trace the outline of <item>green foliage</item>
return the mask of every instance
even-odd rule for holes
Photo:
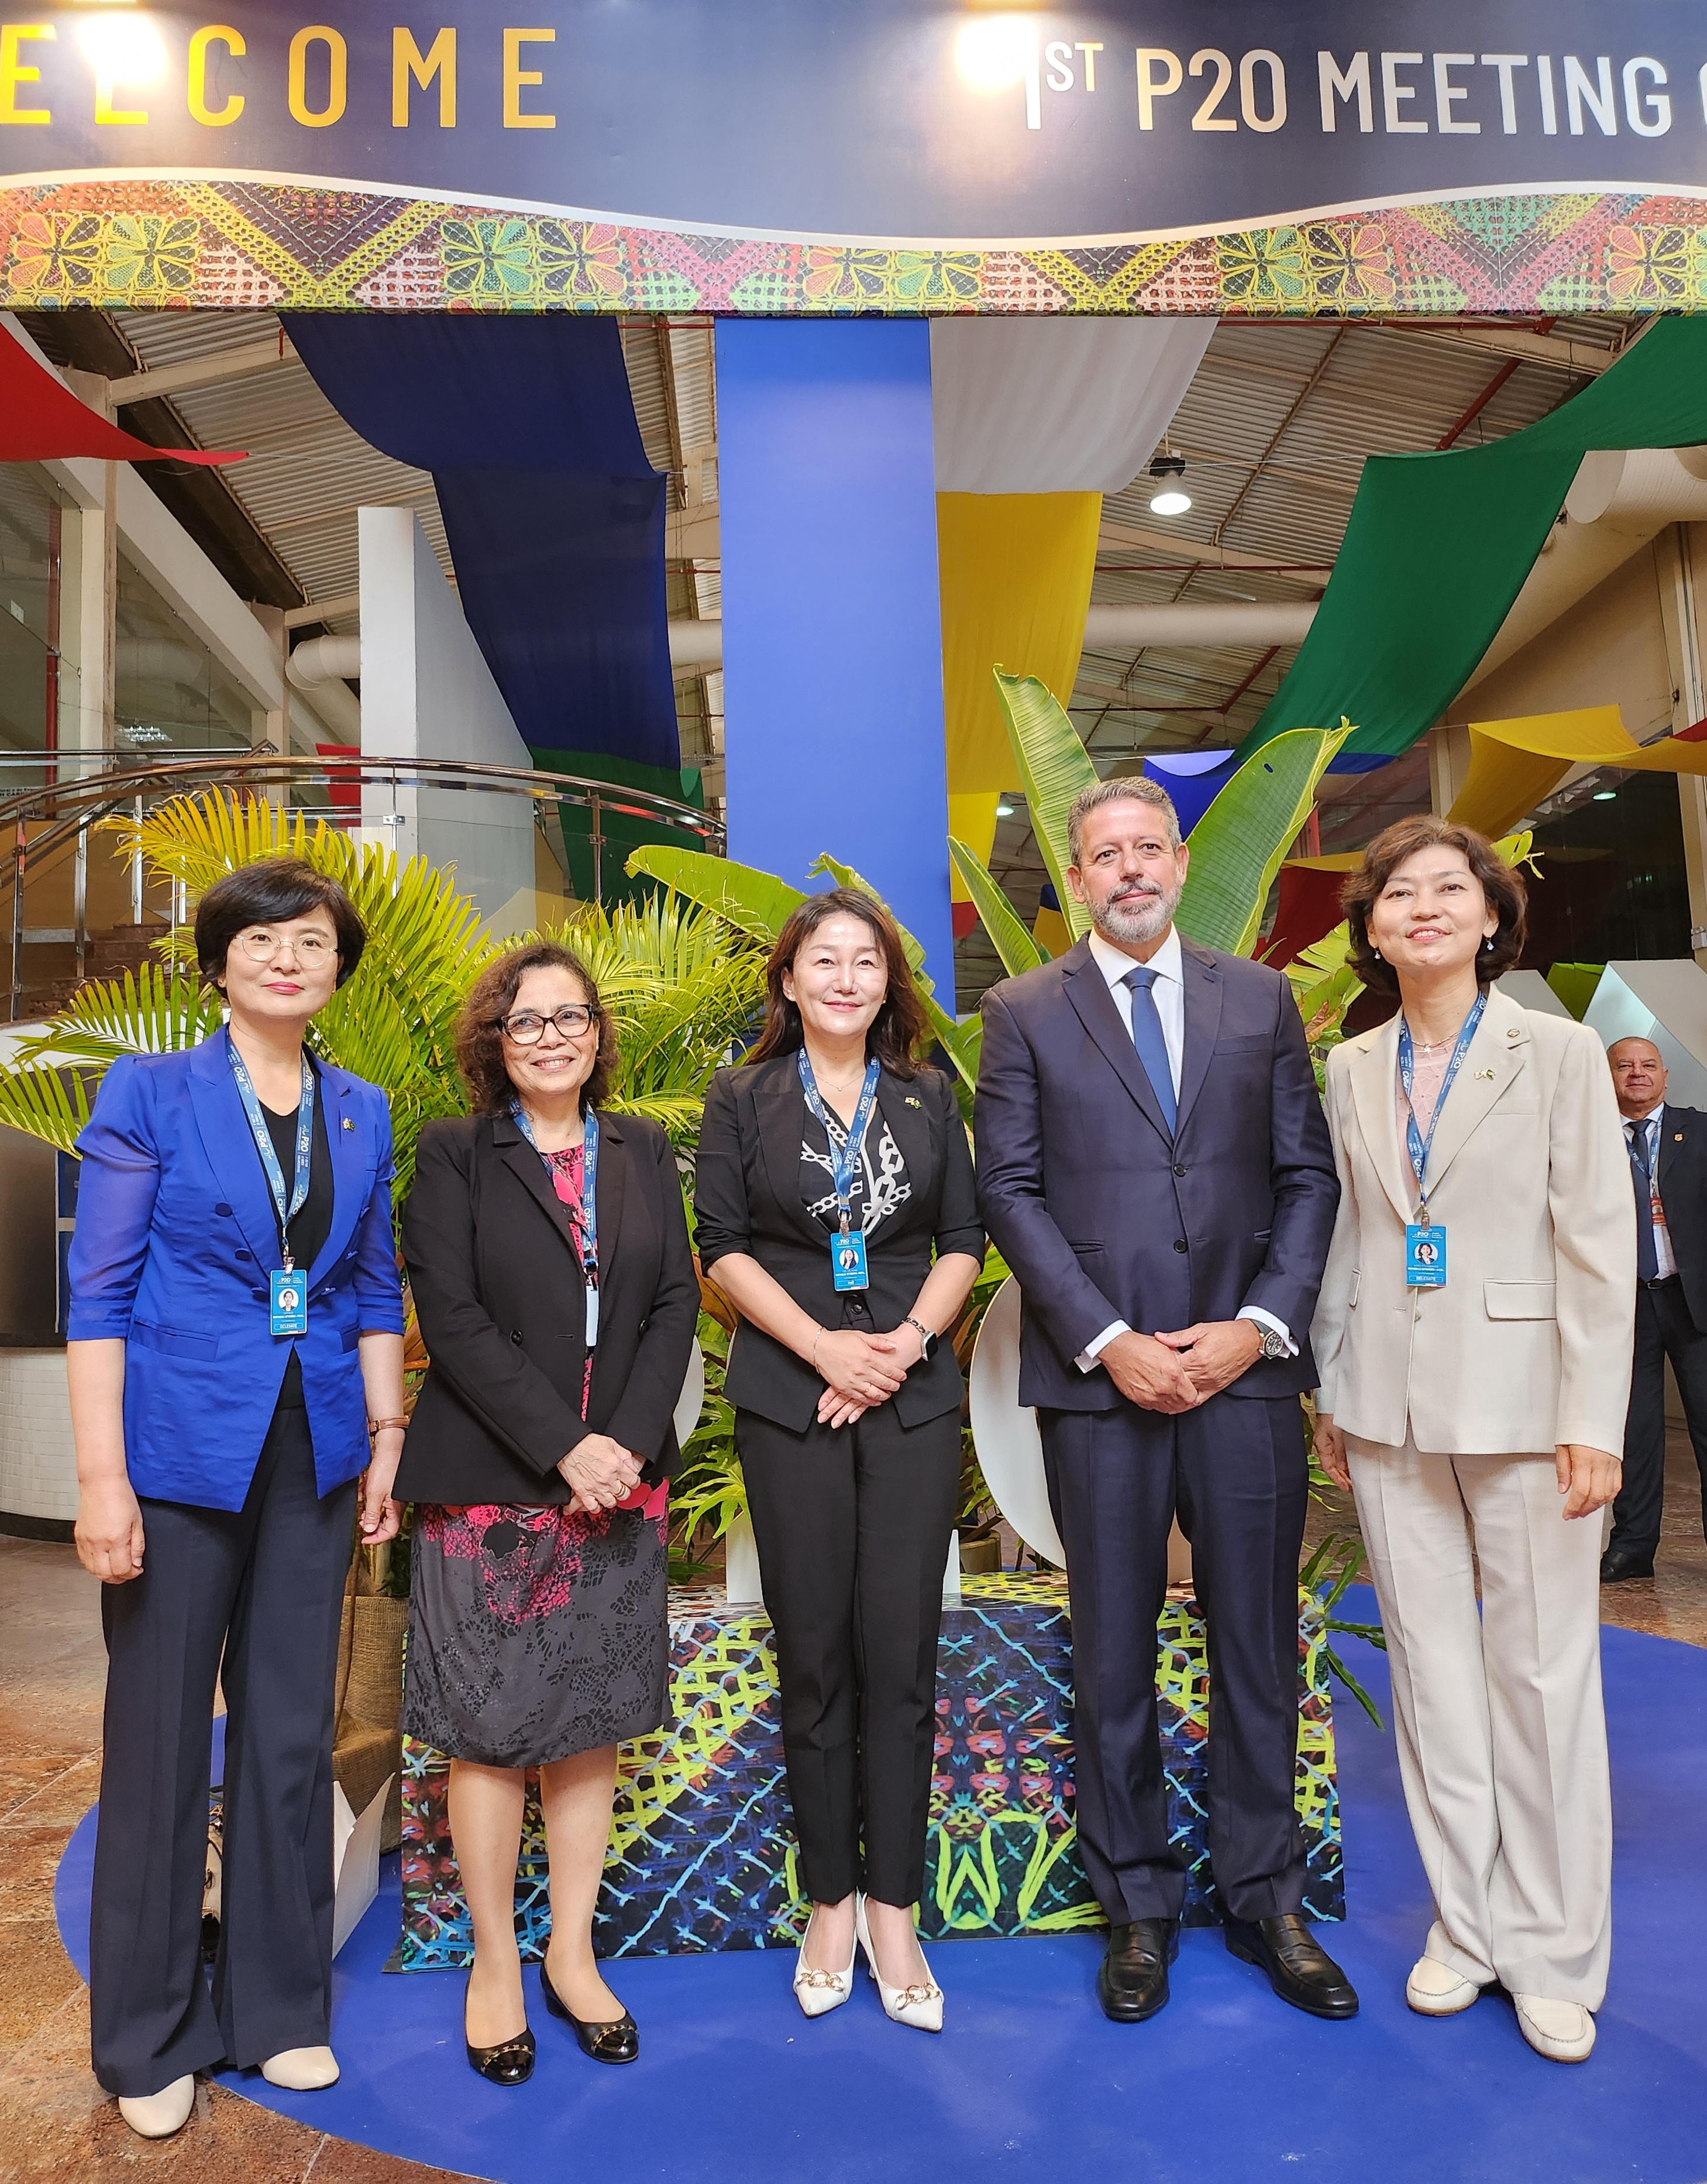
[[[1305,1562],[1299,1573],[1300,1586],[1320,1596],[1328,1641],[1335,1635],[1355,1636],[1385,1652],[1386,1635],[1381,1624],[1348,1621],[1334,1613],[1348,1588],[1361,1575],[1367,1558],[1361,1540],[1353,1535],[1335,1532],[1327,1535]],[[1324,1642],[1324,1660],[1328,1669],[1360,1705],[1378,1730],[1385,1727],[1381,1715],[1367,1691],[1347,1666],[1332,1642]]]
[[[1031,934],[986,866],[972,850],[951,836],[948,844],[954,865],[1009,976],[1015,976],[1051,960]]]
[[[1011,676],[998,669],[993,670],[998,695],[1019,768],[1034,832],[1072,937],[1076,941],[1090,928],[1089,911],[1073,898],[1065,878],[1069,861],[1067,814],[1072,800],[1081,789],[1096,785],[1099,777],[1080,737],[1063,708],[1039,677]]]
[[[649,844],[633,852],[624,868],[629,876],[647,878],[716,913],[752,939],[770,946],[790,914],[805,898],[804,894],[774,875],[705,853]]]
[[[1191,864],[1176,918],[1182,931],[1204,945],[1242,956],[1253,951],[1268,895],[1287,851],[1310,816],[1321,774],[1354,730],[1344,722],[1337,731],[1293,730],[1266,743],[1232,775],[1191,832]]]
[[[1287,966],[1287,973],[1304,1022],[1319,1088],[1322,1086],[1327,1052],[1340,1041],[1344,1014],[1363,989],[1363,983],[1348,961],[1350,928],[1343,921],[1333,932],[1300,953]]]
[[[221,1021],[217,998],[176,965],[146,964],[119,980],[83,986],[39,1036],[19,1042],[11,1062],[0,1075],[0,1121],[69,1151],[88,1117],[92,1089],[120,1056],[181,1050],[200,1043]]]
[[[745,1486],[734,1444],[734,1412],[723,1391],[730,1336],[718,1322],[702,1311],[697,1329],[704,1361],[707,1389],[699,1424],[681,1450],[682,1463],[670,1490],[670,1582],[688,1585],[702,1581],[710,1563],[715,1542],[725,1537],[731,1523],[747,1510]]]

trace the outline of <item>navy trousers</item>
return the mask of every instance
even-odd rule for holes
[[[1610,1549],[1651,1559],[1660,1545],[1663,1513],[1665,1451],[1665,1366],[1668,1356],[1672,1362],[1704,1489],[1704,1523],[1707,1523],[1707,1336],[1696,1329],[1679,1280],[1675,1277],[1652,1290],[1639,1284],[1637,1289],[1632,1379],[1623,1453],[1623,1486],[1615,1501]]]
[[[1186,1869],[1170,1840],[1154,1689],[1158,1622],[1165,1596],[1167,1535],[1175,1513],[1193,1547],[1196,1592],[1208,1618],[1209,1843],[1214,1878],[1226,1910],[1247,1921],[1301,1908],[1305,1854],[1294,1807],[1298,1694],[1298,1571],[1308,1491],[1307,1461],[1297,1399],[1237,1399],[1223,1392],[1195,1411],[1170,1417],[1124,1402],[1114,1412],[1038,1411],[1052,1507],[1069,1561],[1074,1658],[1076,1791],[1079,1845],[1095,1895],[1111,1923],[1181,1915]]]
[[[328,2041],[333,1888],[331,1741],[341,1599],[353,1543],[355,1483],[319,1496],[306,1411],[281,1407],[275,1414],[244,1507],[237,1513],[144,1498],[144,1574],[102,1593],[109,1663],[91,1925],[92,2050],[95,2076],[110,2094],[146,2097],[187,2073],[223,2064],[250,2068],[283,2050]],[[210,1731],[216,1680],[222,1680],[227,1707],[221,1936],[210,1994],[199,1951],[207,1836]]]

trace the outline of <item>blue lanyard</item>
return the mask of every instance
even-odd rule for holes
[[[1449,1091],[1485,1011],[1486,993],[1480,992],[1461,1028],[1436,1101],[1426,1139],[1421,1134],[1412,1104],[1414,1074],[1414,1048],[1408,1024],[1402,1017],[1398,1050],[1400,1079],[1407,1108],[1407,1148],[1417,1184],[1421,1204],[1421,1219],[1426,1223],[1426,1191],[1424,1180],[1429,1152]]]
[[[861,1092],[844,1144],[838,1154],[831,1128],[830,1117],[817,1088],[809,1060],[803,1045],[798,1051],[798,1072],[809,1108],[825,1130],[842,1234],[848,1234],[850,1225],[850,1195],[881,1074],[879,1064],[875,1059],[869,1061]]]
[[[305,1201],[309,1186],[314,1106],[314,1078],[306,1052],[303,1055],[301,1089],[297,1113],[293,1187],[287,1206],[284,1180],[272,1139],[247,1068],[234,1045],[228,1042],[228,1054],[236,1087],[260,1156],[280,1225],[284,1271],[290,1272],[293,1266],[287,1228]]]
[[[586,1239],[583,1271],[588,1288],[597,1290],[598,1277],[597,1231],[597,1180],[599,1149],[599,1128],[596,1112],[588,1107],[584,1115],[583,1168],[581,1201],[581,1227]],[[528,1143],[539,1151],[531,1123],[519,1099],[511,1104],[511,1116]]]

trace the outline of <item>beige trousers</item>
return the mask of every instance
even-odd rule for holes
[[[1408,1810],[1437,1911],[1424,1953],[1476,1982],[1598,2008],[1604,1997],[1610,1945],[1611,1799],[1599,1665],[1599,1566],[1602,1525],[1597,1516],[1565,1522],[1552,1456],[1449,1457],[1347,1438],[1356,1505],[1387,1639],[1398,1752]],[[1480,1568],[1482,1606],[1478,1618],[1472,1548]]]

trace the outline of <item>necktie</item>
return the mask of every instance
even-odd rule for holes
[[[1131,1034],[1138,1056],[1154,1092],[1170,1136],[1174,1131],[1176,1119],[1176,1105],[1168,1051],[1152,989],[1157,973],[1148,967],[1137,967],[1121,979],[1131,993]]]
[[[1628,1124],[1630,1156],[1637,1223],[1637,1270],[1638,1280],[1649,1281],[1657,1279],[1657,1260],[1652,1204],[1652,1176],[1649,1163],[1648,1127],[1645,1120]]]

